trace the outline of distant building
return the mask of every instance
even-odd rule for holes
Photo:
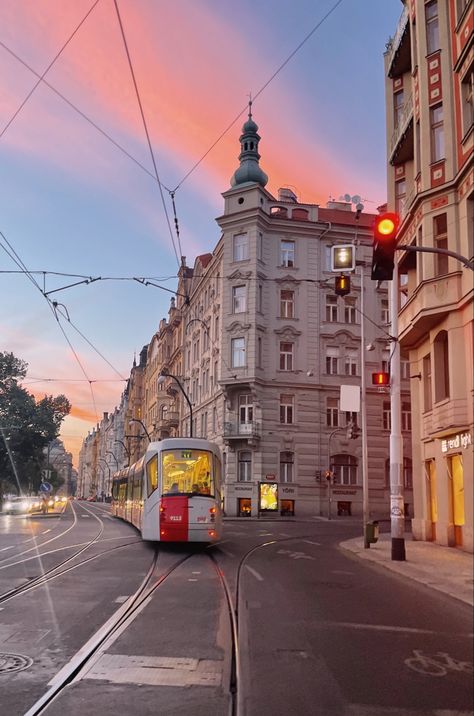
[[[469,259],[474,257],[474,179],[473,158],[474,136],[474,6],[470,0],[412,0],[405,2],[398,26],[385,55],[388,163],[388,207],[401,215],[400,242],[406,245],[451,250]],[[414,252],[398,252],[400,273],[399,335],[402,349],[410,356],[415,514],[412,524],[414,538],[473,551],[473,408],[473,273],[458,260],[441,254]]]

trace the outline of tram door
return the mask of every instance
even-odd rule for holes
[[[448,468],[451,486],[451,505],[452,513],[451,518],[454,525],[455,546],[462,546],[463,542],[463,527],[465,523],[464,485],[462,455],[456,454],[448,457]]]
[[[437,496],[436,485],[436,465],[434,460],[427,460],[425,463],[426,478],[427,494],[427,512],[428,518],[431,523],[431,535],[427,535],[429,540],[436,541],[436,525],[438,518]]]

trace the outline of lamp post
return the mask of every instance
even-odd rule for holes
[[[108,482],[106,486],[104,483],[105,483],[105,479],[104,479],[102,492],[104,495],[107,491],[107,495],[110,491],[111,473],[110,467],[106,460],[103,458],[99,458],[99,462],[103,462],[106,466],[108,470]],[[107,490],[103,489],[107,486]],[[104,474],[104,478],[105,478],[105,472]]]
[[[133,422],[137,422],[138,423],[142,426],[145,433],[149,441],[150,442],[151,442],[151,438],[144,424],[140,419],[132,418],[129,420],[129,424]]]
[[[165,369],[162,370],[158,379],[158,384],[162,384],[167,377],[172,378],[176,382],[182,393],[188,405],[190,414],[190,437],[193,438],[193,419],[192,404],[190,399],[187,393],[184,389],[179,379],[174,375]]]
[[[117,439],[119,440],[115,440],[115,443],[118,443],[122,445],[124,449],[128,459],[129,462],[130,458],[130,452],[123,440]]]
[[[106,453],[104,454],[112,455],[116,462],[117,470],[119,469],[119,465],[118,460],[114,453],[111,451],[106,451]]]

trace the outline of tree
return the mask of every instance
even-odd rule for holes
[[[44,458],[43,450],[46,445],[58,436],[63,419],[70,411],[71,406],[64,394],[55,397],[46,395],[38,401],[17,383],[27,375],[27,363],[10,353],[0,353],[0,500],[3,493],[8,490],[27,492],[37,491],[41,480],[41,469]]]

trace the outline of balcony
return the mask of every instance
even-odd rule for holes
[[[390,149],[389,160],[392,165],[401,163],[414,158],[414,140],[413,117],[414,111],[412,94],[410,93],[398,118],[398,123],[393,132],[390,143]]]
[[[390,78],[397,77],[411,70],[411,45],[409,21],[409,16],[408,5],[405,6],[399,20],[395,34],[388,47],[387,73]]]
[[[455,310],[463,295],[462,278],[462,272],[460,271],[424,281],[417,287],[399,314],[399,337],[402,346],[407,348],[414,344],[424,336],[435,326],[445,318],[451,311]]]
[[[227,445],[234,441],[242,440],[246,440],[249,445],[256,445],[261,436],[261,424],[254,421],[246,423],[234,422],[224,422],[224,428],[223,437]]]

